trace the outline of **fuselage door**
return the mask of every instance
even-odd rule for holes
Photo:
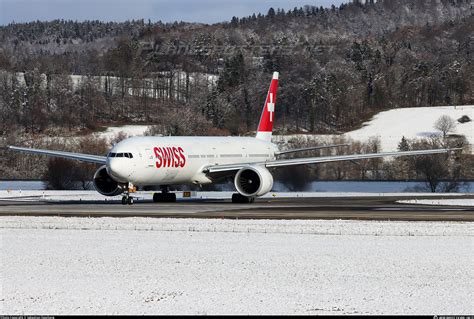
[[[143,156],[146,169],[147,168],[154,168],[155,166],[155,157],[152,149],[150,148],[145,148],[144,154]]]

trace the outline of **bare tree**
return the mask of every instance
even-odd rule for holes
[[[456,191],[461,185],[460,180],[463,173],[463,169],[465,165],[462,165],[462,157],[458,154],[447,155],[445,154],[434,154],[432,155],[423,155],[410,157],[412,168],[415,172],[425,179],[426,183],[432,192],[441,191],[445,192]],[[411,142],[411,148],[415,150],[418,149],[439,148],[441,143],[437,137],[425,140]],[[462,146],[465,142],[461,141],[456,141],[456,145]]]
[[[447,134],[454,131],[456,127],[456,124],[454,119],[447,115],[443,115],[434,123],[434,128],[442,132],[443,134],[443,139],[446,140]]]
[[[190,107],[176,104],[171,112],[160,118],[156,125],[150,126],[144,135],[161,135],[159,134],[176,136],[197,135],[195,136],[204,135],[209,135],[209,133],[212,129],[212,124],[200,113]]]

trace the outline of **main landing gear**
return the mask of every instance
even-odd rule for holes
[[[166,186],[162,186],[161,189],[162,190],[161,193],[154,193],[153,198],[153,202],[176,202],[176,194],[174,193],[170,193],[168,187]]]
[[[253,203],[255,199],[254,197],[250,197],[244,196],[239,193],[234,193],[232,196],[232,203]]]

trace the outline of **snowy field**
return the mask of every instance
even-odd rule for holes
[[[1,283],[0,310],[7,314],[473,314],[474,267],[474,231],[471,223],[437,222],[301,221],[211,220],[119,218],[0,217],[1,259]]]
[[[144,133],[148,130],[149,126],[147,125],[124,125],[126,126],[112,127],[107,127],[106,131],[95,133],[96,137],[103,138],[109,141],[113,140],[120,133],[124,133],[127,137],[142,136],[146,134]]]
[[[451,134],[465,135],[470,145],[466,152],[474,153],[474,105],[467,105],[465,106],[449,106],[406,108],[394,109],[376,114],[371,120],[364,123],[362,128],[348,132],[342,135],[349,139],[366,142],[372,138],[379,138],[381,142],[381,151],[397,151],[397,147],[403,136],[409,139],[426,138],[432,136],[440,136],[442,133],[434,128],[435,122],[443,115],[449,115],[456,123],[456,129]],[[332,139],[339,135],[297,134],[292,135],[280,135],[274,136],[272,140],[278,144],[283,145],[292,140],[302,140],[312,144],[325,143],[330,144]],[[465,123],[460,123],[456,121],[464,115],[466,115],[473,121]]]
[[[378,113],[374,118],[364,124],[361,129],[349,132],[344,135],[355,140],[365,141],[373,137],[380,137],[381,143],[382,151],[396,151],[402,136],[410,139],[428,137],[435,135],[441,136],[441,132],[437,131],[434,127],[435,122],[443,115],[449,115],[456,123],[456,129],[451,133],[465,136],[470,144],[474,145],[474,106],[468,106],[421,107],[417,108],[400,108]],[[465,123],[460,123],[456,121],[464,115],[466,115],[473,121]]]

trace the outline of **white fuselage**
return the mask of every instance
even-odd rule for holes
[[[189,184],[206,184],[212,182],[203,171],[205,167],[212,165],[219,165],[263,162],[275,159],[275,152],[279,151],[275,144],[251,137],[133,137],[122,141],[114,146],[107,157],[107,172],[117,181],[123,183],[130,182],[137,186],[160,185]],[[116,155],[120,153],[120,157],[111,157]]]

